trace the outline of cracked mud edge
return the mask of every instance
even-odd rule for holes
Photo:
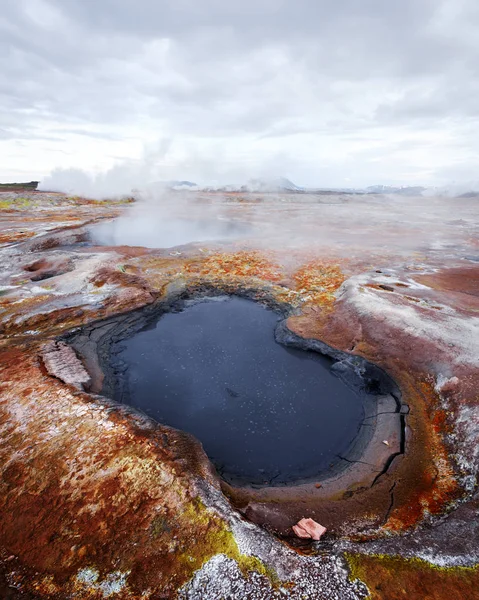
[[[364,459],[365,453],[376,435],[377,429],[375,422],[380,415],[389,415],[398,429],[398,446],[397,451],[392,451],[385,460],[381,469],[375,469],[376,474],[369,487],[375,485],[382,476],[386,474],[395,460],[405,454],[406,446],[406,416],[410,408],[403,402],[399,388],[392,378],[380,368],[361,357],[353,355],[331,347],[319,340],[303,338],[290,331],[285,320],[278,324],[275,333],[275,337],[278,342],[291,347],[318,352],[331,358],[336,361],[331,370],[359,395],[363,397],[366,410],[368,402],[373,413],[365,415],[362,425],[364,435],[359,435],[346,453],[338,457],[350,465],[361,464],[370,466],[373,470],[376,465]],[[389,397],[392,410],[381,411],[378,403],[373,399],[380,396]]]

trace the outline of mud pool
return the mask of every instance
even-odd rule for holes
[[[115,352],[116,369],[121,375],[114,399],[131,404],[159,422],[192,433],[202,442],[206,452],[222,476],[229,482],[263,485],[283,484],[327,475],[355,439],[364,416],[362,399],[330,371],[333,360],[314,352],[288,348],[275,341],[274,332],[279,318],[276,313],[252,301],[229,297],[187,303],[183,310],[164,314],[146,328],[122,342]]]

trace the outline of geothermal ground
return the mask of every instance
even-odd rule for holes
[[[479,497],[476,490],[479,462],[479,199],[415,198],[349,195],[176,193],[135,202],[96,201],[38,192],[0,194],[0,239],[0,598],[212,599],[448,599],[479,598]],[[226,296],[255,301],[280,315],[275,339],[291,349],[329,356],[339,380],[365,399],[358,439],[335,472],[282,485],[248,485],[221,478],[197,438],[115,400],[115,391],[125,373],[115,368],[115,348],[162,314],[168,316],[179,304]],[[304,517],[313,519],[328,528],[320,542],[297,539],[291,527]],[[282,448],[298,448],[293,426],[284,436]],[[321,436],[320,413],[309,421]],[[231,402],[238,403],[239,391],[231,389]]]

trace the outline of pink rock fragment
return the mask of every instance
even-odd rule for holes
[[[327,530],[326,528],[318,523],[312,519],[308,518],[302,518],[297,524],[293,526],[293,530],[296,535],[301,538],[308,539],[312,539],[318,541]]]

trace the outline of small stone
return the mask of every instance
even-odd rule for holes
[[[305,539],[312,539],[318,542],[327,530],[326,528],[318,523],[312,519],[308,518],[302,518],[293,528],[294,533],[299,537]]]
[[[390,446],[389,442],[387,440],[384,440],[381,442],[387,446]]]
[[[322,487],[321,483],[317,483],[314,485],[316,486],[314,487],[318,489]]]

